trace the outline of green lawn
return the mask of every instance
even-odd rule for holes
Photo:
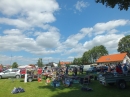
[[[82,87],[78,84],[73,84],[71,87],[67,88],[62,85],[60,87],[56,88],[53,87],[49,85],[45,85],[45,81],[43,78],[42,82],[35,81],[26,83],[19,81],[21,80],[16,79],[13,81],[10,79],[0,79],[0,97],[129,97],[130,93],[130,85],[128,82],[128,88],[124,90],[121,90],[119,89],[115,86],[104,86],[98,83],[100,82],[96,81],[92,80],[92,81],[89,85],[89,87],[93,89],[93,91],[90,91],[84,92],[80,90],[81,88]],[[11,92],[14,87],[18,87],[20,86],[25,89],[25,91],[24,93],[12,94],[11,93]]]

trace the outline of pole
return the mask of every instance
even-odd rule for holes
[[[12,55],[11,53],[11,58],[10,65],[12,65]]]
[[[25,70],[25,74],[24,83],[27,83],[27,69],[25,67],[26,72]]]

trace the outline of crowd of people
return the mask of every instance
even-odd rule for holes
[[[119,64],[115,64],[111,65],[113,64],[108,64],[106,65],[107,69],[108,70],[104,70],[102,65],[100,68],[100,72],[105,73],[103,72],[108,72],[120,74],[127,74],[130,70],[130,65],[129,64],[121,63],[117,63]]]
[[[43,74],[45,76],[45,80],[46,79],[50,78],[52,81],[53,82],[61,81],[65,86],[70,86],[72,84],[72,80],[74,80],[78,79],[79,81],[78,77],[79,79],[78,75],[81,74],[83,74],[83,66],[82,65],[78,67],[75,66],[71,67],[68,66],[64,67],[57,67],[47,68],[46,66]]]
[[[70,75],[74,77],[75,79],[78,75],[82,74],[80,75],[84,74],[83,71],[84,73],[83,67],[84,69],[83,65],[78,66],[80,67],[73,66],[75,67],[68,67],[70,66],[62,67],[58,67],[54,68],[56,67],[48,68],[46,67],[43,74],[47,80],[47,78],[51,78],[51,80],[55,82],[56,81],[60,80],[61,81],[65,84],[66,81],[70,82],[72,81],[68,81],[68,76],[70,76]],[[97,66],[92,67],[94,68],[94,70],[93,68],[94,72],[98,73],[97,72],[103,73],[110,72],[108,73],[118,74],[116,73],[120,74],[124,74],[127,75],[127,74],[130,70],[130,66],[127,64],[123,64],[120,63],[116,64],[105,64],[99,67]],[[103,68],[106,67],[105,69]]]

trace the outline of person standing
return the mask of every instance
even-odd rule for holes
[[[42,72],[42,68],[39,67],[37,71],[38,77],[39,78],[41,78]]]
[[[68,75],[68,65],[66,68],[66,75]]]
[[[77,76],[77,71],[78,71],[76,66],[75,68],[74,66],[74,75]]]
[[[82,65],[80,65],[80,73],[83,74],[83,70],[84,66]]]
[[[107,72],[111,72],[111,68],[109,64],[108,66],[108,68]]]
[[[120,63],[119,62],[117,66],[116,64],[116,72],[120,74],[123,73],[122,68]]]
[[[123,64],[123,72],[126,76],[128,72],[128,70],[126,64]]]
[[[84,67],[82,63],[81,68],[81,72],[83,75],[83,71]]]

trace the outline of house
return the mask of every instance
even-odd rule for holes
[[[95,62],[98,64],[109,64],[110,63],[115,64],[120,62],[121,63],[126,63],[130,64],[130,59],[127,55],[127,53],[121,53],[117,54],[113,54],[111,55],[102,56]]]

